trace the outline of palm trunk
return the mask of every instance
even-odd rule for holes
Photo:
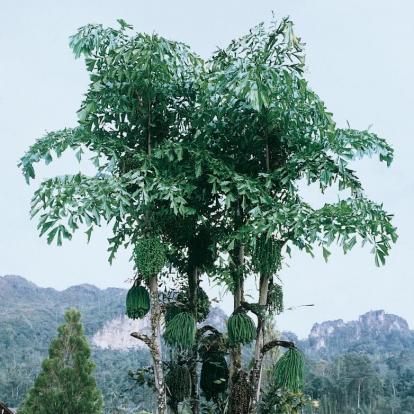
[[[197,321],[197,298],[198,276],[198,272],[197,267],[193,266],[190,270],[188,274],[189,298],[192,314],[195,320]],[[195,362],[188,368],[190,369],[191,383],[191,394],[190,403],[192,414],[199,414],[199,400],[198,383],[197,362]],[[198,344],[196,342],[194,346],[190,353],[189,357],[197,361],[198,348]]]
[[[161,326],[160,321],[162,312],[159,301],[158,282],[157,274],[149,278],[148,283],[151,313],[150,318],[151,338],[144,334],[137,332],[130,333],[132,336],[144,342],[149,348],[153,361],[155,387],[157,396],[158,414],[167,414],[167,400],[164,375],[162,354],[161,333]]]
[[[263,317],[259,314],[257,315],[258,319],[257,335],[255,347],[254,364],[251,376],[251,398],[249,408],[249,414],[256,414],[258,409],[262,370],[263,355],[262,350],[264,343],[264,326],[265,322]],[[262,308],[266,305],[268,292],[269,276],[261,273],[260,283],[259,304]]]
[[[158,291],[157,276],[153,276],[149,280],[151,315],[150,321],[153,346],[150,349],[153,360],[155,381],[155,385],[157,394],[158,410],[158,414],[167,414],[167,404],[163,365],[161,339],[161,329],[160,324],[161,310],[159,302]]]
[[[244,262],[244,246],[242,243],[239,247],[237,258],[237,265],[234,269],[233,273],[233,277],[236,282],[236,286],[234,294],[234,309],[239,308],[244,298],[244,281],[243,276],[241,272],[241,267]],[[230,361],[229,368],[229,400],[230,402],[234,400],[231,397],[234,392],[236,383],[234,379],[241,368],[241,346],[235,346],[229,350]],[[233,411],[231,405],[229,408],[229,412]]]

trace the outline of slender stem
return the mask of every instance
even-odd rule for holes
[[[235,310],[239,308],[244,298],[244,283],[243,272],[242,267],[244,263],[244,245],[240,244],[237,257],[238,262],[236,267],[233,272],[233,276],[236,283],[236,286],[234,294],[234,308]],[[233,391],[235,385],[234,380],[235,375],[241,367],[241,346],[231,347],[229,353],[230,357],[229,376],[229,395],[231,395]]]
[[[249,414],[257,414],[259,399],[262,374],[262,367],[263,355],[262,351],[264,343],[264,328],[265,322],[263,317],[261,314],[257,314],[258,321],[256,342],[255,347],[254,365],[251,372],[251,395],[249,407]],[[266,305],[268,296],[269,274],[261,273],[260,275],[259,298],[259,306],[263,307]],[[266,112],[265,129],[265,164],[266,172],[270,171],[269,137],[268,125],[267,118],[267,114]]]
[[[188,274],[189,296],[190,305],[192,314],[195,320],[197,320],[197,298],[198,276],[198,270],[196,266],[195,266],[190,269]],[[190,367],[190,373],[192,386],[191,389],[191,396],[190,403],[191,409],[193,414],[199,414],[199,404],[198,381],[197,364],[193,363]],[[191,356],[197,359],[198,353],[198,346],[197,340],[191,352]],[[191,258],[189,258],[189,262],[191,263]]]
[[[147,124],[148,132],[148,147],[147,152],[148,150],[148,156],[150,160],[151,158],[152,147],[151,136],[151,103],[150,98],[149,96],[148,103],[148,126]]]
[[[197,330],[197,335],[202,336],[205,332],[210,331],[215,334],[218,335],[221,333],[215,328],[209,325],[205,325]]]
[[[148,141],[148,146],[147,153],[150,160],[151,158],[152,149],[151,132],[151,121],[152,123],[151,114],[151,71],[152,69],[151,64],[151,60],[150,58],[148,65],[148,79],[149,83],[148,94],[148,121],[147,125]],[[151,41],[154,40],[152,36]]]
[[[263,355],[261,351],[264,341],[264,328],[265,320],[261,314],[257,314],[258,321],[256,342],[255,346],[254,365],[252,369],[251,380],[251,397],[249,409],[249,414],[255,414],[257,411],[259,398],[262,373],[262,365]],[[268,274],[261,273],[260,278],[259,306],[264,307],[267,302],[269,278]]]
[[[284,341],[275,339],[271,341],[270,341],[265,344],[264,345],[261,350],[261,353],[264,354],[274,347],[279,346],[290,349],[292,349],[296,348],[294,342],[288,341]]]
[[[270,169],[270,160],[269,141],[269,134],[268,115],[268,111],[265,111],[264,117],[265,131],[264,129],[265,139],[265,167],[267,173]]]
[[[159,302],[158,285],[157,275],[149,278],[149,282],[151,314],[150,322],[151,326],[152,339],[154,343],[154,349],[151,350],[154,366],[155,383],[157,392],[158,410],[158,414],[167,414],[167,405],[165,384],[163,366],[162,356],[161,333],[160,321],[161,311]]]

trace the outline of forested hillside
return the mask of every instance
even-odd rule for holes
[[[18,407],[39,371],[41,362],[47,355],[50,340],[56,336],[56,327],[64,322],[63,317],[66,310],[72,307],[79,309],[83,315],[82,321],[93,350],[92,357],[98,366],[94,374],[104,396],[106,413],[123,413],[122,408],[129,410],[145,409],[155,413],[156,401],[152,392],[146,385],[127,391],[133,384],[127,375],[129,370],[135,371],[149,365],[149,351],[135,340],[130,341],[131,323],[124,315],[126,290],[110,288],[102,290],[90,285],[83,285],[71,287],[61,292],[48,288],[41,288],[19,276],[0,276],[0,368],[0,400],[12,407]],[[393,413],[406,414],[414,412],[414,332],[410,330],[405,320],[395,315],[390,315],[382,311],[371,311],[348,323],[338,320],[315,324],[308,338],[300,341],[293,333],[282,333],[283,337],[292,340],[305,352],[307,359],[307,378],[306,393],[319,401],[318,414],[345,414],[358,412],[385,414]],[[219,308],[213,308],[206,322],[225,330],[224,314]]]

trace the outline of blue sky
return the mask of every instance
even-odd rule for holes
[[[385,209],[394,214],[400,237],[385,267],[377,269],[369,249],[356,247],[345,256],[336,248],[327,265],[321,257],[312,259],[302,252],[295,252],[280,274],[284,286],[286,307],[297,307],[278,318],[279,327],[306,336],[315,322],[340,318],[351,320],[370,310],[380,309],[403,316],[414,329],[412,258],[413,210],[413,169],[414,51],[414,5],[412,1],[353,0],[251,1],[212,0],[208,2],[144,0],[96,1],[16,0],[10,3],[3,0],[1,4],[0,29],[0,141],[0,276],[16,273],[41,286],[62,289],[80,283],[94,284],[101,288],[112,286],[129,287],[123,282],[133,274],[128,251],[121,252],[112,267],[107,263],[106,240],[110,233],[104,228],[94,233],[90,244],[86,245],[86,236],[80,232],[62,247],[48,246],[45,239],[37,236],[36,219],[30,221],[28,214],[31,196],[42,178],[77,171],[81,168],[70,154],[47,167],[40,165],[37,170],[38,180],[28,187],[17,167],[17,161],[34,141],[48,131],[76,125],[76,113],[89,82],[83,61],[74,59],[68,45],[68,38],[80,26],[93,22],[116,26],[116,19],[121,18],[134,25],[135,31],[156,32],[165,37],[185,42],[205,59],[218,47],[225,47],[231,39],[242,35],[261,21],[270,22],[273,11],[277,20],[288,14],[294,22],[296,34],[306,43],[308,72],[306,76],[311,86],[325,102],[339,126],[345,126],[348,120],[353,128],[363,129],[372,124],[372,131],[385,138],[395,148],[395,161],[389,170],[375,159],[357,162],[354,166],[361,178],[368,196],[378,202],[384,202]],[[312,187],[302,193],[315,205],[325,202]],[[220,306],[229,311],[230,306],[224,298]],[[336,193],[332,192],[326,197],[337,198]],[[249,288],[253,295],[255,288],[252,282]],[[313,303],[314,307],[299,307]]]

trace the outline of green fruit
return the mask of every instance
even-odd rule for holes
[[[244,414],[248,412],[249,405],[250,399],[250,389],[248,377],[247,373],[243,371],[239,371],[233,378],[233,390],[228,400],[229,404],[229,413],[236,414]]]
[[[150,308],[150,300],[148,292],[143,286],[134,286],[127,292],[126,303],[126,313],[129,318],[133,319],[142,318],[149,312]]]
[[[186,290],[177,294],[176,300],[185,306],[183,306],[172,303],[168,305],[166,310],[165,317],[166,323],[170,322],[174,316],[181,312],[187,312],[190,304],[189,299],[188,287]],[[205,292],[201,287],[197,287],[197,322],[201,322],[205,320],[209,313],[211,303],[208,296]]]
[[[264,235],[257,236],[255,247],[253,251],[252,258],[252,264],[253,268],[256,273],[261,273],[271,275],[275,273],[280,269],[281,263],[281,251],[282,243],[272,237],[268,238]]]
[[[289,350],[275,363],[273,374],[275,383],[281,388],[287,388],[294,392],[301,390],[305,384],[305,362],[303,353],[297,347]]]
[[[174,304],[169,304],[166,309],[165,316],[165,320],[167,324],[178,314],[184,311],[184,310]]]
[[[143,277],[147,279],[152,276],[156,275],[161,271],[165,264],[166,259],[164,247],[158,238],[143,238],[138,241],[136,245],[134,250],[136,266]]]
[[[180,312],[172,318],[172,320],[166,324],[164,335],[164,339],[167,344],[171,346],[177,346],[183,349],[189,349],[193,347],[195,340],[196,327],[196,323],[192,315],[188,312]]]
[[[229,318],[227,326],[228,331],[229,343],[232,346],[243,344],[247,344],[253,341],[256,337],[256,328],[253,321],[245,312],[239,312],[234,314]]]
[[[205,291],[200,287],[197,287],[197,322],[201,322],[205,320],[209,314],[210,308],[211,303],[209,298]]]
[[[283,291],[281,286],[277,284],[270,283],[269,286],[267,300],[267,306],[268,310],[275,312],[278,314],[282,313],[284,310],[283,295]]]
[[[167,387],[167,394],[170,398],[172,400],[177,403],[182,401],[190,396],[191,390],[191,377],[188,368],[184,365],[180,366],[180,365],[173,363],[168,373],[165,378],[165,380]]]

